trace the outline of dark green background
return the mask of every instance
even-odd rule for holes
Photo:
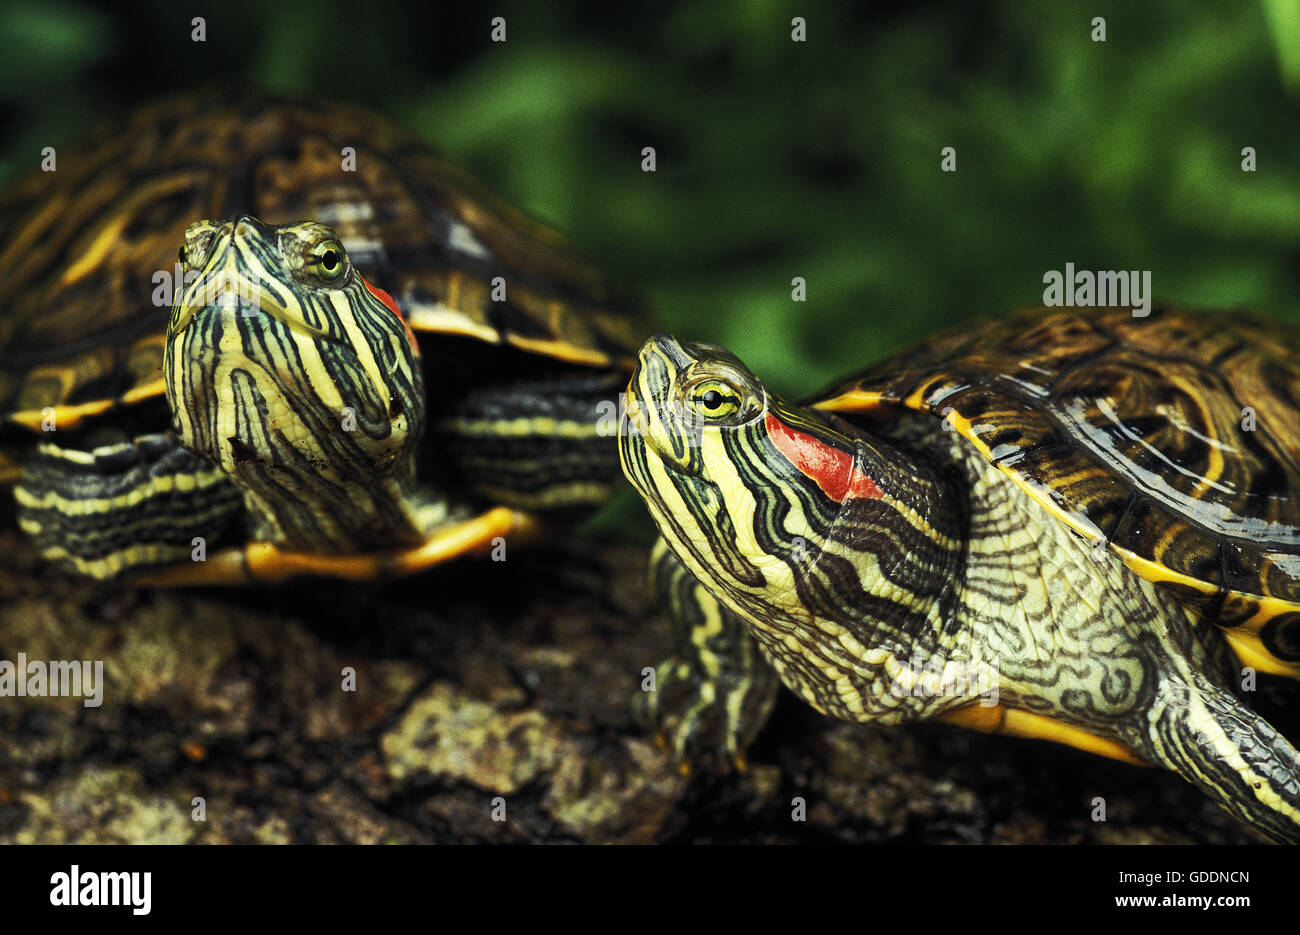
[[[1300,2],[983,2],[866,4],[803,0],[762,2],[495,3],[247,2],[175,4],[170,0],[135,0],[106,9],[67,0],[10,0],[0,10],[0,172],[35,166],[41,146],[67,141],[103,117],[155,96],[212,84],[346,99],[378,109],[423,132],[513,202],[549,221],[646,295],[662,328],[728,345],[779,391],[803,394],[943,325],[1041,302],[1043,273],[1071,261],[1083,269],[1151,269],[1156,296],[1191,306],[1255,307],[1300,323]],[[507,17],[508,42],[489,42],[491,16]],[[189,41],[193,15],[207,16],[207,43]],[[940,149],[957,147],[958,172],[940,172]],[[791,16],[806,18],[808,42],[790,41]],[[657,147],[658,172],[642,173],[640,150]],[[1258,172],[1241,172],[1243,146],[1258,150]],[[1090,41],[1093,16],[1107,18],[1107,42]],[[807,278],[807,302],[790,301],[793,276]]]

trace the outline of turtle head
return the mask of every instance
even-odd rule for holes
[[[778,490],[800,497],[813,488],[840,505],[853,495],[869,493],[872,486],[857,460],[861,442],[845,434],[825,414],[793,406],[774,394],[735,356],[715,345],[688,343],[663,334],[650,339],[643,347],[628,389],[626,430],[619,434],[626,473],[646,498],[663,496],[665,485],[681,488],[682,502],[690,502],[710,487],[740,499],[715,501],[740,521],[740,511],[765,491]]]
[[[647,453],[673,472],[696,477],[709,473],[709,465],[703,456],[705,438],[716,441],[721,435],[735,432],[765,415],[768,399],[765,388],[743,363],[724,349],[715,345],[685,342],[668,335],[656,335],[642,347],[637,367],[628,385],[625,430],[620,433],[622,447],[646,446]]]
[[[185,275],[167,329],[163,374],[175,430],[185,447],[222,468],[242,489],[261,536],[302,551],[338,551],[392,544],[413,537],[403,532],[406,519],[393,520],[414,483],[415,453],[425,422],[425,402],[418,346],[390,296],[369,284],[352,266],[343,246],[330,227],[310,222],[272,227],[246,215],[223,221],[201,221],[188,228],[179,256]]]
[[[803,562],[812,561],[841,504],[819,495],[813,473],[830,469],[829,454],[816,465],[787,457],[780,445],[795,432],[833,452],[852,451],[852,444],[811,413],[796,409],[772,394],[740,360],[720,347],[658,335],[644,345],[628,387],[625,422],[619,434],[621,459],[625,474],[644,499],[669,547],[715,595],[750,619],[768,619],[773,614],[759,608],[775,600],[786,616],[806,617],[791,581]]]
[[[878,644],[873,626],[885,633],[901,619],[926,619],[938,594],[954,576],[961,549],[951,532],[957,511],[947,484],[922,460],[831,415],[789,404],[766,388],[737,358],[719,348],[658,336],[646,343],[629,385],[626,422],[619,438],[623,471],[642,496],[669,548],[716,598],[747,621],[772,658],[788,651],[788,640],[799,639],[820,656],[843,653],[844,645],[823,646],[827,633],[844,632],[863,645]],[[881,611],[876,621],[863,608]]]

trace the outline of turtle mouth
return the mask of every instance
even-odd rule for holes
[[[657,476],[661,470],[666,475],[678,474],[693,477],[698,476],[698,463],[692,467],[689,449],[685,451],[676,450],[679,446],[663,418],[663,409],[658,409],[659,420],[651,419],[651,411],[663,403],[653,399],[649,405],[635,391],[637,382],[635,374],[624,395],[624,405],[619,427],[619,454],[624,473],[633,486],[649,501],[656,501],[660,495],[658,487],[664,479]]]
[[[702,460],[699,433],[678,425],[674,403],[666,401],[655,401],[649,405],[658,412],[654,419],[648,417],[646,405],[630,397],[627,406],[627,417],[622,439],[623,445],[644,448],[644,458],[656,460],[665,472],[691,478],[703,478],[705,466]]]

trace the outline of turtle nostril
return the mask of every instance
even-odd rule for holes
[[[231,436],[226,440],[230,446],[232,457],[235,462],[240,464],[255,461],[257,460],[257,451],[250,446],[236,437]]]

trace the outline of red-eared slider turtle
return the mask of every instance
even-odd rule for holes
[[[1238,315],[1200,316],[1159,308],[1149,315],[1039,311],[967,328],[903,353],[796,407],[771,394],[739,360],[720,348],[656,336],[645,345],[628,391],[629,424],[619,435],[624,470],[647,503],[665,543],[657,553],[659,582],[687,630],[668,677],[702,679],[671,727],[685,750],[706,734],[738,756],[771,702],[771,670],[817,710],[846,720],[890,724],[931,717],[983,730],[1061,741],[1093,752],[1173,769],[1241,819],[1278,841],[1300,841],[1300,753],[1237,696],[1255,671],[1300,676],[1300,333]]]
[[[81,146],[58,152],[56,170],[20,179],[0,196],[0,477],[14,484],[19,523],[45,554],[87,575],[169,583],[275,580],[303,572],[354,578],[407,573],[504,539],[519,543],[552,519],[571,517],[602,502],[619,476],[615,446],[597,422],[626,379],[634,355],[629,301],[554,233],[502,205],[421,140],[373,114],[339,105],[258,100],[235,104],[178,100],[142,110]]]

